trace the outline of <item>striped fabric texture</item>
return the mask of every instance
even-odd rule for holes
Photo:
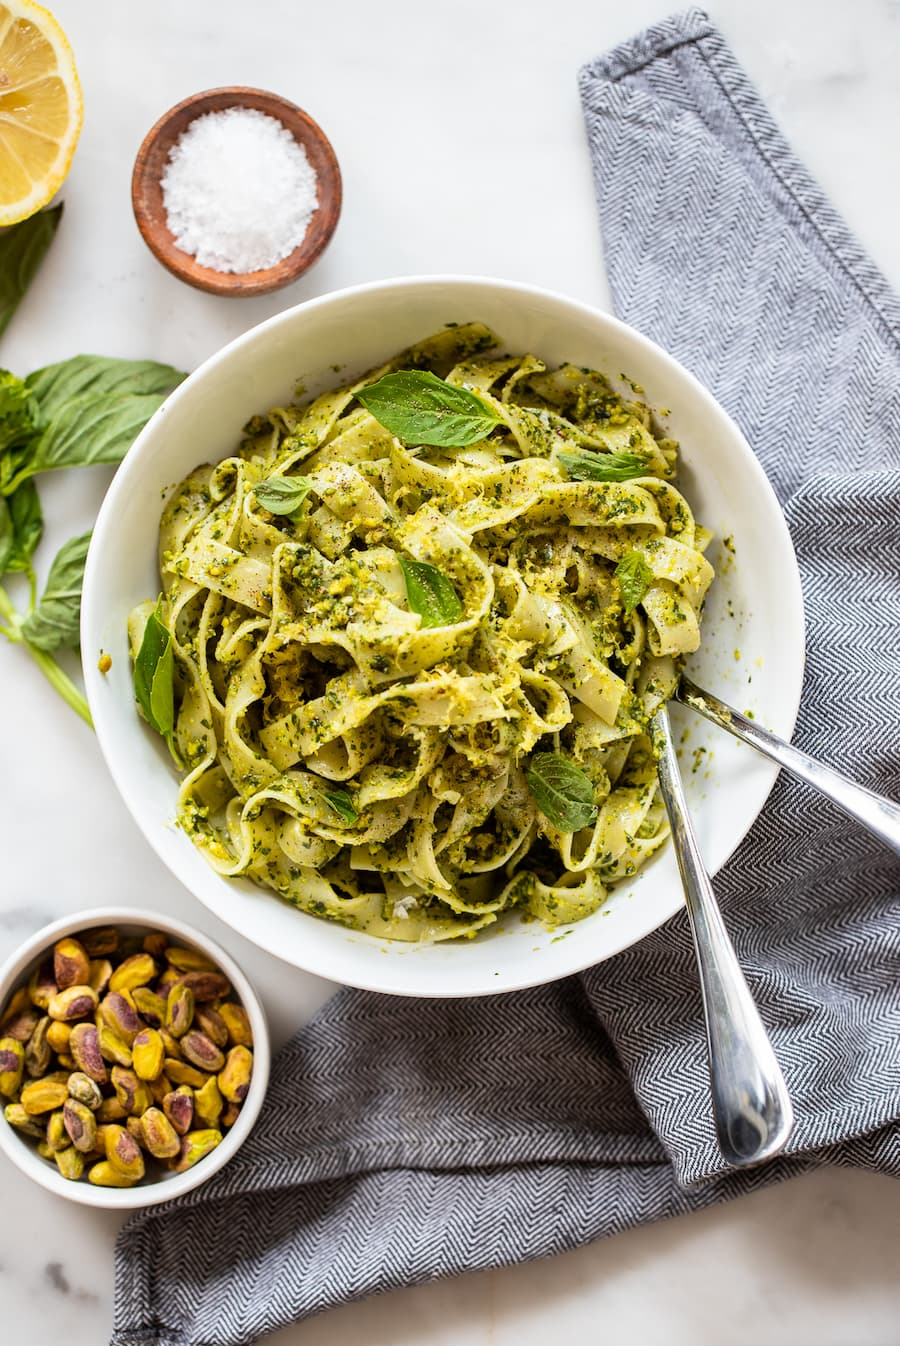
[[[700,1000],[686,918],[679,916],[639,945],[578,978],[514,995],[467,1001],[409,1001],[344,990],[278,1055],[270,1095],[256,1129],[232,1163],[183,1200],[133,1215],[117,1243],[114,1346],[243,1346],[286,1323],[378,1291],[551,1254],[644,1222],[695,1210],[822,1164],[861,1166],[900,1176],[900,871],[889,853],[823,801],[782,775],[762,816],[716,884],[735,944],[786,1074],[798,1119],[788,1155],[758,1171],[726,1172],[712,1131]],[[617,313],[674,353],[715,393],[741,425],[781,497],[797,548],[808,619],[808,667],[796,742],[878,791],[898,794],[900,578],[900,306],[790,149],[707,16],[695,10],[660,25],[581,71],[581,88],[611,286]]]

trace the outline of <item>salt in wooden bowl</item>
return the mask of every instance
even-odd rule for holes
[[[149,249],[172,274],[198,289],[225,296],[256,295],[275,290],[292,282],[308,270],[324,251],[336,228],[342,205],[342,182],[338,162],[332,146],[318,124],[298,106],[277,95],[257,89],[234,86],[205,91],[189,97],[167,111],[148,132],[136,156],[132,179],[132,204],[137,225]],[[189,125],[199,116],[232,108],[252,108],[278,120],[304,149],[317,181],[317,204],[302,242],[286,257],[270,268],[250,272],[226,273],[200,264],[196,258],[177,246],[167,220],[161,181],[172,149]]]

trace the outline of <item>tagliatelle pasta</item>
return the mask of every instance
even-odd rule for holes
[[[141,605],[130,621],[131,650],[137,656],[152,612],[175,659],[175,712],[171,741],[185,768],[177,805],[178,821],[217,871],[263,883],[305,911],[390,939],[431,940],[472,934],[513,906],[554,925],[597,911],[611,884],[635,873],[668,835],[647,727],[652,710],[673,691],[679,658],[697,648],[703,599],[714,572],[703,554],[709,538],[672,482],[678,449],[635,393],[619,394],[603,374],[569,365],[550,370],[534,355],[497,355],[498,338],[478,323],[448,328],[356,381],[300,406],[281,407],[252,421],[236,454],[191,472],[167,501],[160,530],[161,602]],[[424,369],[478,399],[491,431],[463,447],[428,446],[393,434],[357,397],[371,402],[385,374]]]

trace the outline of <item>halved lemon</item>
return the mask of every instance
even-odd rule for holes
[[[29,0],[0,0],[0,225],[10,225],[33,214],[55,194],[68,173],[82,125],[83,99],[72,50],[63,30],[49,11]]]

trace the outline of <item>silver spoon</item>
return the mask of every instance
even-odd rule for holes
[[[671,827],[697,959],[706,1025],[713,1112],[719,1146],[726,1163],[740,1167],[757,1165],[773,1157],[784,1148],[793,1128],[793,1111],[786,1084],[721,917],[715,894],[698,846],[685,799],[668,713],[664,706],[655,713],[651,724],[658,753],[658,776]]]
[[[900,855],[900,805],[859,785],[832,768],[816,760],[770,732],[695,684],[683,674],[674,697],[779,764],[791,774],[802,780],[827,797],[896,852]]]

